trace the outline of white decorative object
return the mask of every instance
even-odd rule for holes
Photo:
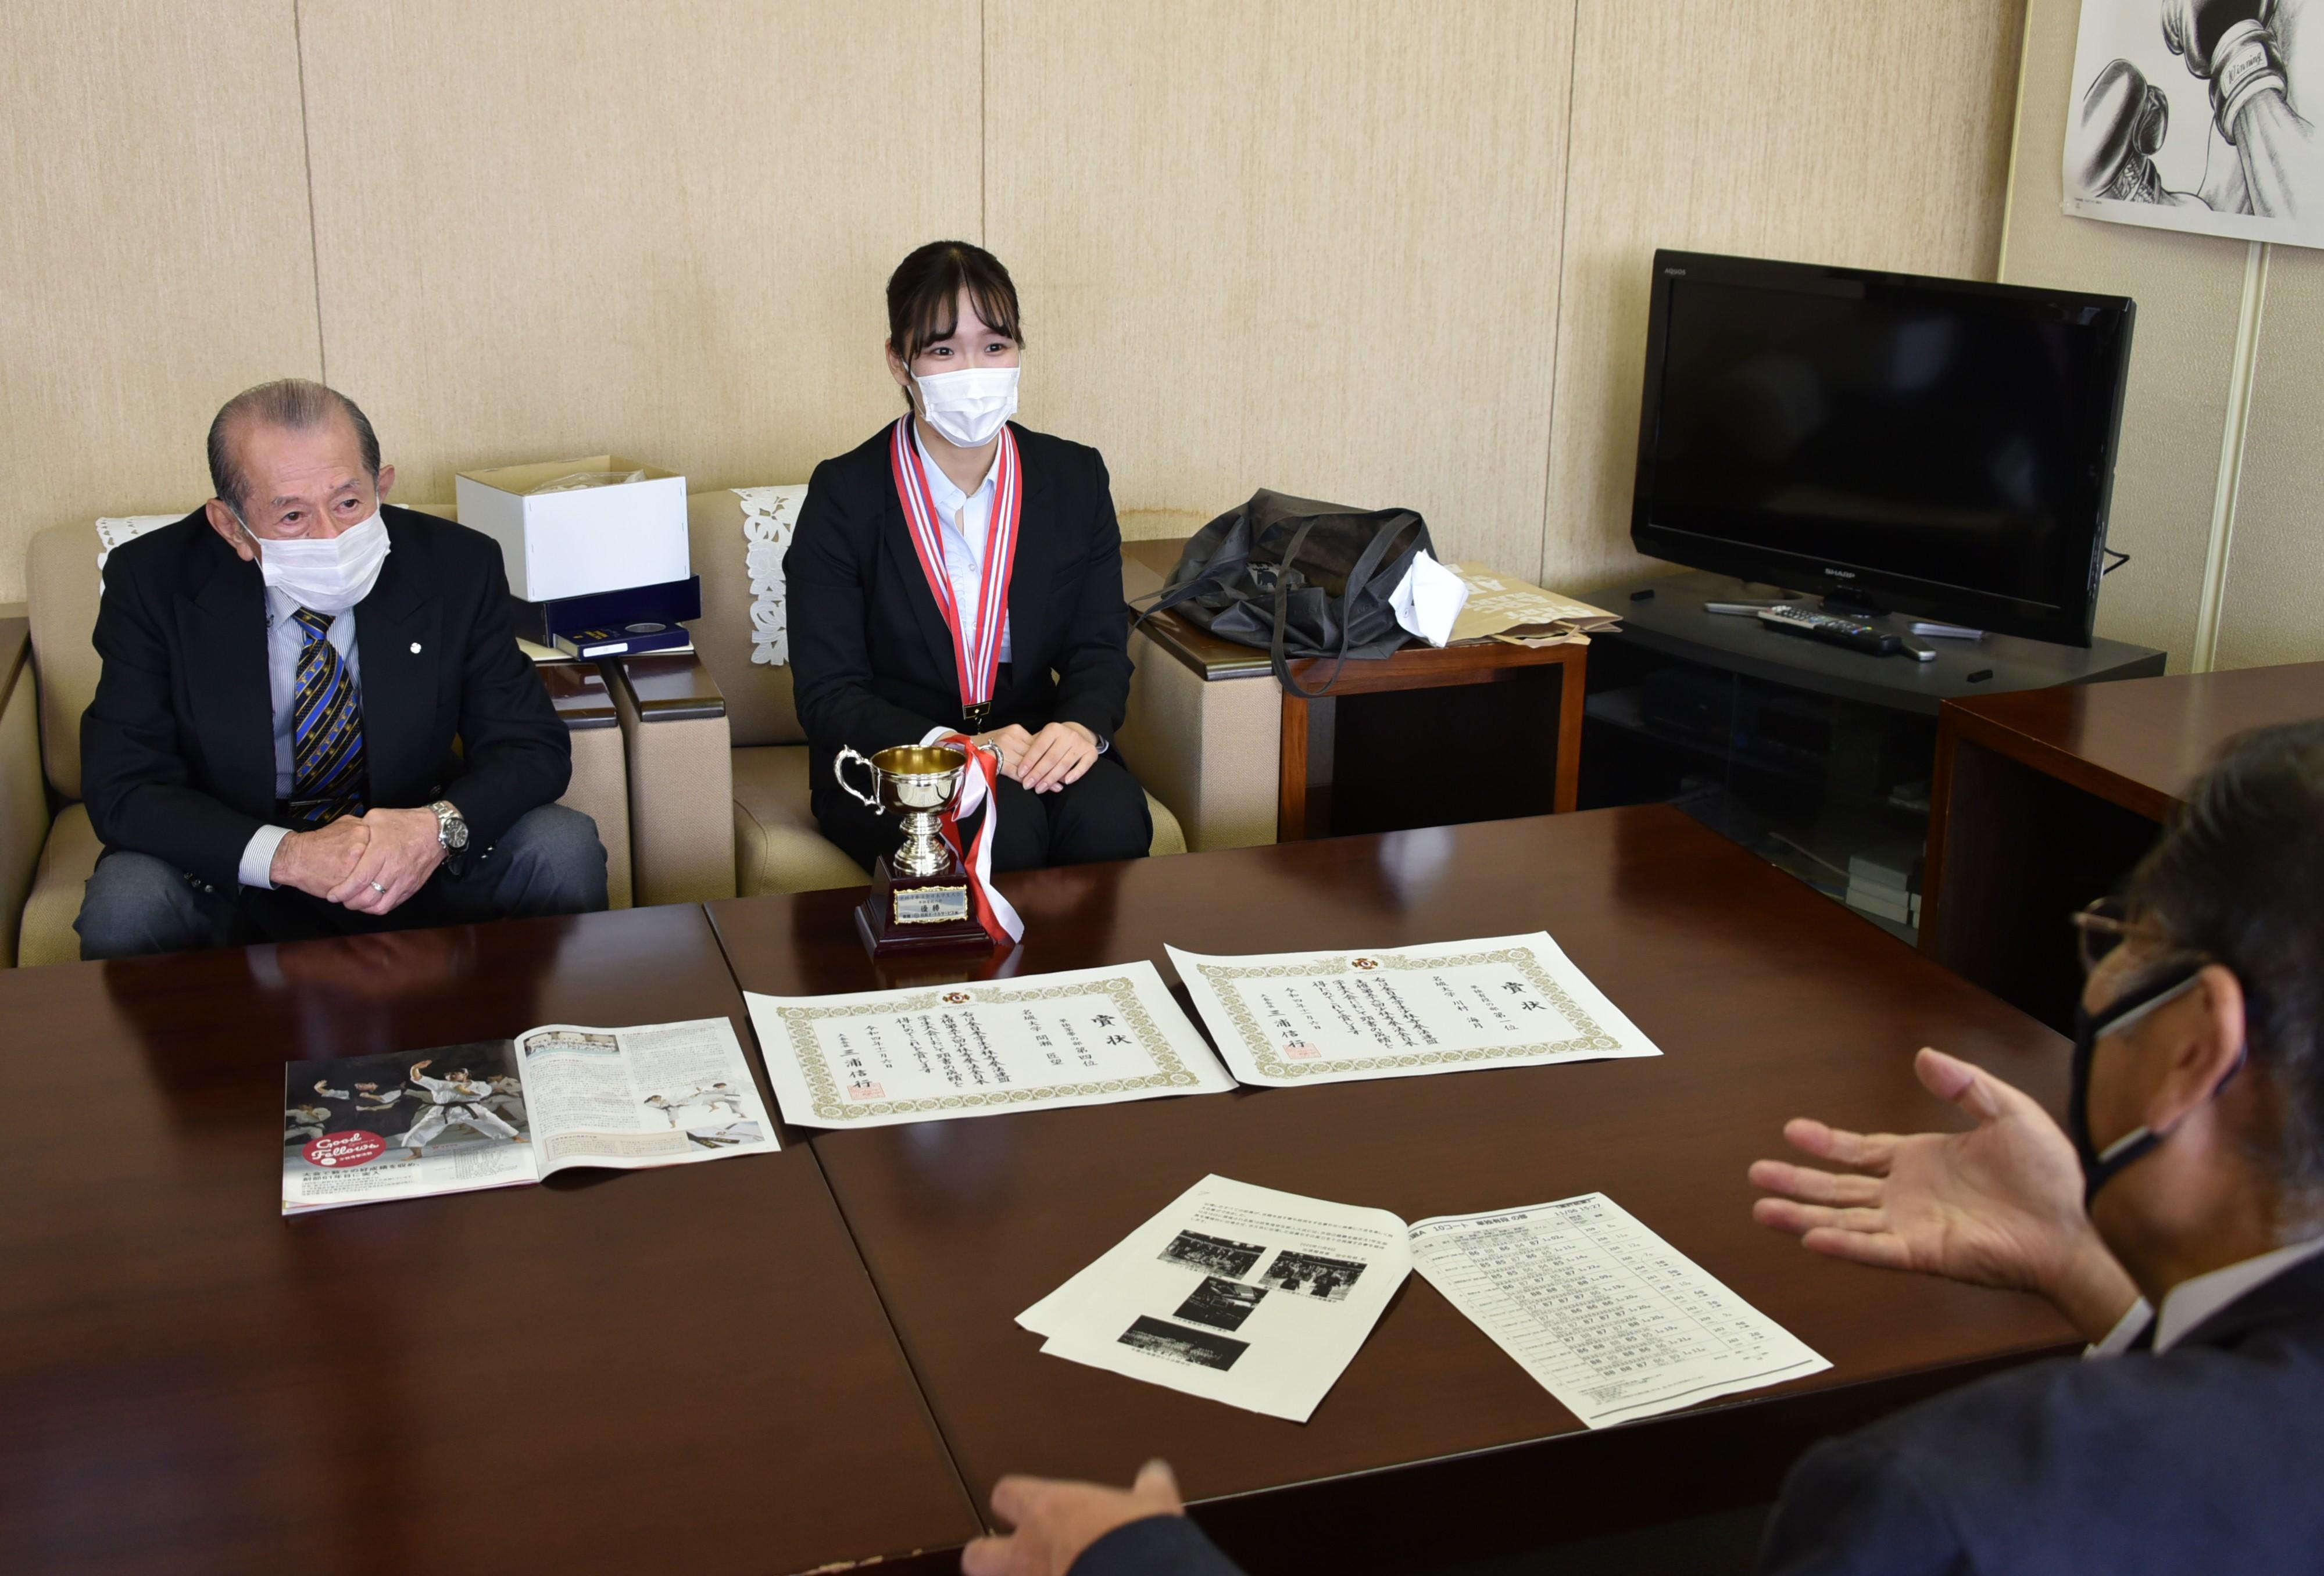
[[[111,552],[131,540],[148,532],[179,521],[184,514],[165,514],[126,517],[100,517],[94,521],[98,543],[97,565],[101,575],[105,564]]]
[[[788,663],[788,623],[784,558],[809,490],[805,484],[733,489],[742,506],[746,567],[752,601],[753,662],[779,666]]]

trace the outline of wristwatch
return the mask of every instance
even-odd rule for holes
[[[451,854],[457,854],[466,849],[469,841],[469,827],[460,813],[448,800],[438,800],[427,806],[438,818],[439,845]]]

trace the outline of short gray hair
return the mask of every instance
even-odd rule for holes
[[[235,429],[245,420],[291,430],[309,430],[343,414],[354,428],[364,468],[375,483],[381,467],[380,447],[371,422],[351,399],[320,382],[293,377],[263,383],[238,393],[220,409],[208,430],[208,461],[216,495],[242,512],[249,484],[231,445]]]
[[[2177,945],[2229,967],[2244,991],[2248,1055],[2276,1085],[2282,1125],[2270,1157],[2283,1184],[2312,1205],[2324,1205],[2324,718],[2253,730],[2233,740],[2190,792],[2162,840],[2131,876],[2126,894],[2134,909],[2147,912]]]

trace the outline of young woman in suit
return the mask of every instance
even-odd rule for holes
[[[1005,268],[982,247],[941,241],[914,250],[889,278],[887,363],[909,410],[854,449],[817,465],[786,562],[796,704],[811,744],[811,800],[822,832],[866,867],[901,841],[898,819],[877,815],[838,788],[832,765],[842,744],[864,754],[956,731],[996,750],[1001,776],[992,862],[999,871],[1135,857],[1147,852],[1152,831],[1142,788],[1111,747],[1126,706],[1130,675],[1118,529],[1106,468],[1096,450],[1011,423],[1023,340],[1017,292]]]

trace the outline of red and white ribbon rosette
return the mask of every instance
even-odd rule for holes
[[[952,733],[932,742],[961,748],[968,758],[961,789],[942,816],[943,834],[965,868],[978,921],[998,945],[1021,941],[1024,922],[1008,899],[991,885],[991,852],[998,813],[998,754],[993,749],[975,744],[966,733]],[[972,852],[962,848],[959,822],[982,806],[984,812]]]

